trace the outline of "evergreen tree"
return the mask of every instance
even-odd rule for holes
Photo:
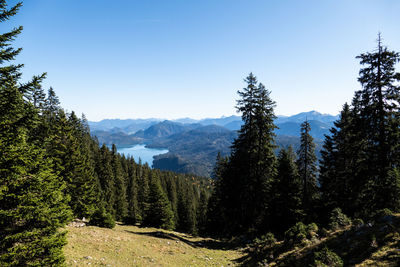
[[[134,158],[128,158],[128,167],[127,171],[128,175],[127,194],[127,200],[128,204],[127,209],[127,215],[125,219],[124,220],[125,222],[131,224],[135,224],[141,221],[141,216],[139,208],[138,199],[138,190],[139,192],[138,184],[138,180],[136,176],[136,165],[133,159]]]
[[[121,220],[126,216],[127,210],[126,192],[125,179],[123,169],[121,163],[121,158],[119,154],[118,155],[116,147],[113,143],[112,148],[112,165],[114,173],[114,182],[115,188],[114,197],[115,195],[114,209],[116,213],[116,217],[114,217],[118,220]]]
[[[138,168],[136,169],[137,173],[138,181],[138,186],[140,189],[138,193],[138,203],[139,209],[141,213],[140,217],[142,220],[145,219],[146,214],[145,213],[146,210],[148,210],[149,196],[149,180],[150,173],[148,169],[143,165],[142,166],[141,161],[139,158]]]
[[[193,234],[197,234],[196,215],[196,210],[194,205],[194,201],[193,192],[189,186],[185,186],[183,185],[178,192],[178,223],[177,230],[180,231],[189,233]]]
[[[232,234],[237,234],[252,231],[267,231],[269,223],[267,217],[270,199],[270,189],[271,183],[276,173],[274,148],[275,149],[273,132],[276,127],[273,122],[275,118],[273,110],[275,103],[269,98],[270,93],[261,83],[257,84],[257,78],[251,73],[244,81],[249,85],[241,91],[238,92],[241,98],[237,103],[237,110],[242,113],[242,119],[244,123],[238,133],[238,137],[234,141],[229,162],[221,180],[222,187],[216,190],[220,191],[221,197],[221,204],[226,216],[225,220],[226,229]]]
[[[54,174],[50,168],[51,163],[45,156],[45,151],[35,143],[28,142],[33,127],[39,123],[38,112],[35,107],[24,99],[26,92],[33,90],[33,82],[17,86],[17,80],[22,75],[19,71],[22,65],[13,65],[3,66],[4,63],[13,60],[21,50],[12,48],[9,43],[21,32],[22,26],[0,36],[0,164],[0,266],[49,266],[62,265],[64,261],[62,249],[65,244],[65,233],[57,229],[63,227],[70,218],[70,211],[66,203],[66,199],[62,193],[64,185]],[[0,22],[4,22],[16,14],[22,3],[19,3],[9,9],[5,0],[0,0]]]
[[[380,34],[379,36],[377,50],[372,53],[364,53],[357,57],[363,67],[360,71],[358,81],[362,84],[362,89],[356,95],[353,101],[359,107],[357,115],[359,120],[361,121],[359,131],[366,143],[365,158],[367,177],[364,181],[363,194],[361,197],[368,206],[367,210],[371,208],[376,210],[385,208],[392,200],[386,197],[392,194],[391,189],[384,186],[387,182],[389,172],[398,166],[400,162],[399,144],[400,128],[400,87],[398,83],[400,80],[400,73],[395,71],[395,65],[400,59],[400,54],[389,50],[382,46]]]
[[[170,203],[165,193],[162,189],[159,178],[154,172],[153,174],[150,183],[148,201],[149,205],[147,210],[145,211],[146,213],[145,219],[143,223],[144,225],[149,226],[166,229],[174,229],[173,220],[173,214]]]
[[[303,208],[307,215],[311,217],[318,197],[317,176],[317,159],[315,153],[315,143],[313,142],[313,138],[310,134],[311,129],[310,125],[307,120],[301,124],[301,128],[300,147],[298,151],[298,157],[297,164],[299,173],[302,179],[302,198]]]
[[[96,169],[99,182],[101,190],[101,200],[107,212],[111,214],[115,219],[115,212],[114,208],[115,198],[115,190],[114,175],[112,165],[112,160],[111,153],[104,143],[100,150],[100,157],[96,164]]]
[[[22,31],[24,27],[20,26],[8,32],[0,35],[0,72],[0,80],[2,85],[7,81],[17,81],[21,76],[20,70],[23,66],[23,64],[19,64],[15,65],[14,64],[8,65],[3,65],[4,62],[8,62],[14,60],[17,55],[22,51],[22,48],[13,48],[10,44]],[[12,16],[16,15],[19,9],[22,5],[21,1],[15,5],[9,8],[8,7],[6,0],[0,0],[0,23],[9,20]]]
[[[278,156],[277,176],[273,184],[273,201],[271,209],[271,216],[274,222],[272,227],[274,231],[281,234],[292,226],[301,221],[304,215],[302,203],[302,191],[301,193],[302,183],[295,161],[296,157],[291,146],[287,149],[281,149]]]
[[[359,193],[359,189],[362,185],[357,177],[359,177],[359,172],[362,168],[357,160],[361,155],[364,142],[358,138],[357,130],[354,124],[353,116],[353,112],[347,102],[343,107],[338,121],[334,122],[334,127],[330,130],[331,135],[326,137],[321,155],[322,157],[320,164],[320,175],[319,179],[322,196],[322,202],[325,208],[326,215],[335,208],[339,207],[347,214],[353,214],[358,209],[357,205],[357,197]]]
[[[208,201],[205,228],[206,226],[206,233],[216,236],[226,234],[226,227],[225,222],[227,221],[225,213],[226,204],[224,190],[228,185],[227,183],[225,186],[224,182],[229,182],[229,179],[223,179],[227,166],[228,162],[228,158],[221,156],[220,152],[218,152],[215,165],[212,173],[212,177],[214,182],[214,190],[211,196]]]

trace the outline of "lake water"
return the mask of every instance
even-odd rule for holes
[[[142,163],[148,162],[149,166],[152,166],[153,160],[153,156],[166,153],[169,151],[166,149],[162,149],[146,148],[145,145],[135,145],[135,146],[127,148],[119,148],[118,151],[120,154],[124,154],[127,156],[129,155],[134,157],[136,163],[138,163],[139,159],[140,157],[142,161]]]

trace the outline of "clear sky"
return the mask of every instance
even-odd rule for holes
[[[0,25],[0,31],[4,32],[13,26],[24,25],[24,30],[15,44],[24,48],[17,60],[25,64],[24,78],[43,72],[49,73],[44,87],[53,86],[65,109],[87,114],[88,120],[98,120],[106,118],[175,118],[188,117],[197,118],[226,116],[236,114],[234,106],[237,98],[237,90],[245,86],[243,79],[251,71],[272,91],[271,97],[277,102],[276,114],[289,115],[305,111],[316,110],[324,113],[337,114],[345,101],[351,101],[354,91],[360,88],[357,79],[360,64],[355,57],[362,52],[372,51],[376,46],[377,32],[382,32],[384,44],[393,50],[400,51],[400,0],[321,0],[309,1],[269,0],[140,0],[25,0],[20,13],[9,23]]]

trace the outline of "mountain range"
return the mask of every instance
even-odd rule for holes
[[[92,134],[98,138],[99,142],[109,145],[114,143],[118,147],[127,147],[139,144],[145,144],[150,148],[163,148],[168,149],[169,153],[155,156],[152,167],[162,169],[185,173],[192,173],[203,176],[210,176],[218,152],[228,156],[232,142],[237,135],[237,131],[243,123],[240,116],[230,116],[218,118],[210,118],[199,120],[188,118],[174,120],[150,119],[129,119],[125,120],[115,119],[110,119],[89,123]],[[277,116],[275,123],[278,127],[275,131],[276,135],[276,143],[278,148],[290,145],[297,149],[299,145],[300,124],[307,119],[311,126],[311,134],[315,140],[318,155],[325,135],[329,135],[329,130],[339,117],[314,111],[301,113],[291,116]]]

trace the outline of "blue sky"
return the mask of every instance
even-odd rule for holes
[[[357,80],[359,65],[356,55],[375,49],[378,31],[382,32],[384,44],[393,50],[400,51],[400,1],[392,0],[319,0],[313,1],[265,0],[203,0],[199,1],[177,0],[116,0],[112,1],[98,0],[26,0],[20,13],[9,23],[1,25],[0,31],[4,32],[13,26],[24,25],[24,31],[14,44],[24,48],[17,61],[25,64],[24,78],[43,72],[49,73],[44,87],[53,86],[65,109],[87,114],[88,120],[98,120],[106,118],[171,118],[191,117],[196,118],[228,116],[236,113],[234,106],[237,98],[237,90],[245,86],[243,80],[250,71],[272,91],[271,97],[277,102],[276,114],[289,115],[304,111],[315,110],[325,113],[337,114],[346,101],[351,101],[354,91],[360,88]]]

